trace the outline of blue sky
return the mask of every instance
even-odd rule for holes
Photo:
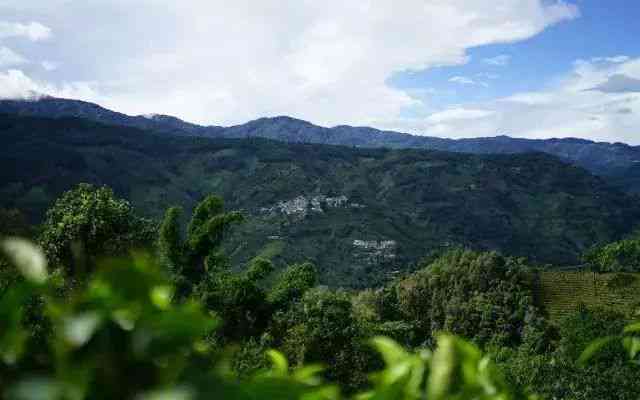
[[[580,8],[580,18],[552,26],[537,35],[526,40],[513,43],[485,45],[467,50],[469,62],[464,65],[436,67],[417,72],[396,72],[388,81],[390,85],[407,90],[434,89],[426,95],[434,108],[444,108],[469,102],[485,101],[518,93],[543,90],[570,73],[576,60],[589,60],[599,57],[613,57],[622,55],[634,58],[640,56],[640,3],[632,0],[585,0],[574,3]],[[457,76],[472,79],[475,84],[450,82]],[[491,64],[486,61],[503,55],[504,65]]]
[[[326,126],[345,124],[370,126],[422,135],[458,138],[505,134],[527,138],[573,137],[640,144],[640,16],[640,4],[634,0],[372,0],[305,2],[269,0],[215,0],[165,1],[160,8],[157,0],[93,0],[90,5],[84,0],[0,0],[0,98],[32,98],[40,94],[88,100],[127,114],[168,114],[201,124],[230,125],[265,116],[288,115]]]

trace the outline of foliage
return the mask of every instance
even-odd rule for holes
[[[306,363],[321,363],[328,366],[326,373],[328,379],[338,381],[349,391],[362,387],[366,382],[368,369],[375,365],[370,350],[363,344],[367,337],[355,320],[349,295],[341,291],[318,288],[307,291],[301,299],[286,310],[275,315],[270,334],[275,340],[276,347],[280,348],[295,365],[302,365]]]
[[[633,237],[601,246],[595,247],[588,251],[584,257],[585,262],[594,270],[600,272],[640,272],[640,234]]]
[[[536,349],[523,345],[516,349],[504,348],[495,352],[494,356],[512,386],[527,388],[549,399],[584,400],[634,400],[638,398],[639,389],[637,384],[640,380],[640,366],[632,365],[624,359],[625,351],[619,343],[598,341],[601,352],[597,354],[589,350],[593,359],[587,365],[585,356],[580,357],[584,349],[591,343],[602,337],[607,337],[617,334],[625,324],[625,320],[621,315],[603,310],[589,310],[583,308],[561,321],[558,328],[558,336],[552,345],[545,350]]]
[[[527,267],[522,260],[500,256],[495,253],[481,253],[464,250],[452,250],[418,272],[397,283],[396,289],[398,318],[414,324],[417,340],[429,343],[432,332],[445,331],[464,336],[482,344],[493,342],[508,345],[517,345],[522,339],[522,334],[527,323],[537,318],[537,311],[533,303],[531,288],[531,276],[527,271]]]
[[[270,262],[260,259],[255,259],[250,264],[245,272],[236,273],[226,270],[218,270],[206,273],[197,285],[194,293],[208,309],[216,312],[224,321],[223,325],[219,332],[221,339],[236,341],[258,336],[265,331],[271,316],[271,308],[267,300],[267,295],[260,283],[273,268]]]
[[[55,259],[54,267],[78,266],[73,244],[79,240],[96,253],[88,258],[86,270],[56,268],[49,274],[44,267],[46,254],[18,239],[3,241],[4,258],[0,265],[0,398],[147,398],[336,399],[341,396],[362,399],[436,399],[440,398],[515,399],[523,396],[511,386],[557,399],[637,399],[640,366],[622,360],[625,353],[636,359],[640,350],[636,325],[629,326],[621,337],[625,317],[608,311],[583,309],[551,327],[533,303],[533,275],[524,259],[460,249],[432,255],[413,274],[401,274],[386,286],[357,292],[316,287],[324,274],[311,263],[292,264],[273,279],[274,262],[263,257],[251,258],[242,267],[225,256],[230,238],[242,231],[229,229],[243,219],[239,213],[225,211],[221,197],[209,196],[194,208],[189,221],[183,224],[181,208],[169,208],[157,231],[108,189],[82,185],[62,197],[51,210],[41,239]],[[595,361],[583,368],[577,360],[586,346],[596,340],[586,353]],[[623,278],[610,281],[612,288],[634,290]],[[129,250],[155,242],[153,255]],[[476,347],[488,348],[502,373]],[[245,253],[254,247],[248,245],[230,250]],[[82,273],[80,284],[68,285]],[[277,257],[277,252],[269,251],[261,254]],[[72,264],[60,264],[66,256]]]
[[[360,399],[393,399],[412,400],[427,399],[431,400],[458,399],[507,399],[526,398],[522,395],[514,393],[505,382],[490,360],[483,356],[475,346],[451,335],[441,334],[437,340],[438,346],[433,353],[425,349],[413,354],[408,353],[392,341],[381,337],[374,339],[374,345],[382,355],[388,368],[373,375],[373,390],[364,394]]]
[[[598,356],[602,356],[603,350],[610,348],[613,343],[620,342],[626,351],[627,351],[629,359],[640,366],[640,322],[636,322],[626,326],[623,330],[621,334],[599,338],[590,343],[583,351],[578,362],[585,365],[595,357]]]
[[[271,289],[268,295],[268,300],[275,309],[283,309],[288,305],[302,297],[305,292],[315,286],[317,282],[317,272],[314,266],[309,263],[303,263],[290,266],[281,274],[276,282]]]
[[[319,376],[320,367],[309,365],[291,369],[286,358],[278,352],[268,351],[272,367],[242,380],[231,374],[219,352],[202,339],[217,326],[217,319],[207,314],[199,303],[190,301],[177,303],[171,301],[173,288],[161,268],[156,267],[151,258],[139,254],[127,259],[105,261],[70,298],[62,300],[53,295],[57,282],[48,277],[43,252],[26,242],[16,240],[2,243],[4,251],[24,277],[24,284],[13,287],[0,297],[1,328],[0,333],[0,396],[10,399],[162,399],[166,398],[189,399],[223,398],[228,399],[273,399],[336,400],[341,397],[337,387],[324,384]],[[383,354],[387,368],[372,376],[373,388],[355,397],[358,399],[442,399],[446,398],[515,399],[515,394],[504,383],[489,361],[472,345],[451,336],[443,335],[433,355],[423,350],[413,355],[387,339],[379,338],[374,341],[375,347]],[[37,293],[44,297],[54,328],[50,334],[51,354],[40,369],[35,370],[23,362],[25,339],[28,335],[21,323],[22,304],[25,298]],[[313,292],[306,299],[307,304],[316,307],[308,312],[314,327],[307,332],[317,330],[333,316],[343,317],[348,304],[343,295]],[[333,303],[329,314],[317,308],[323,300]]]
[[[237,212],[224,212],[223,200],[216,196],[207,196],[195,209],[188,226],[185,239],[182,238],[179,218],[181,213],[180,208],[174,207],[168,209],[160,226],[157,243],[159,258],[167,270],[172,273],[179,288],[178,296],[185,296],[191,293],[195,285],[208,273],[215,275],[229,268],[228,261],[222,252],[221,245],[224,237],[230,227],[242,221],[242,215]]]
[[[57,266],[61,266],[71,275],[80,277],[94,268],[95,259],[99,257],[124,255],[132,248],[142,248],[148,246],[153,240],[156,231],[150,222],[137,216],[130,204],[126,201],[115,197],[111,189],[104,187],[97,188],[88,184],[80,184],[75,188],[63,194],[48,212],[39,237],[39,241],[51,263]]]

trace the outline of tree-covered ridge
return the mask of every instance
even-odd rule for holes
[[[637,325],[628,325],[625,315],[581,307],[557,324],[551,324],[533,302],[531,267],[522,259],[460,249],[426,259],[415,272],[379,288],[356,292],[317,287],[317,275],[313,264],[292,265],[266,282],[273,269],[271,263],[259,257],[236,269],[220,246],[239,216],[224,209],[221,199],[210,195],[199,203],[185,228],[175,224],[177,209],[169,209],[150,241],[125,243],[118,238],[147,237],[148,228],[131,209],[108,189],[82,185],[58,199],[36,237],[37,243],[51,243],[52,228],[64,221],[74,240],[61,237],[42,251],[22,239],[1,240],[0,281],[0,398],[17,399],[151,398],[326,399],[352,398],[357,399],[521,399],[534,392],[546,399],[636,399],[639,393],[640,367],[625,360],[638,355]],[[122,246],[84,246],[70,255],[74,266],[76,258],[84,259],[85,269],[69,268],[68,259],[55,256],[97,237]],[[0,236],[26,232],[16,217],[12,223],[3,225]],[[97,253],[91,258],[81,254],[90,248]],[[379,335],[395,339],[410,351]],[[125,210],[130,219],[115,218]]]
[[[640,216],[638,203],[580,168],[572,167],[544,154],[504,155],[473,155],[417,150],[360,149],[308,144],[286,144],[260,139],[235,140],[164,136],[129,128],[102,125],[79,119],[41,119],[30,117],[3,116],[0,122],[0,190],[3,207],[24,209],[33,220],[42,217],[55,198],[78,183],[106,184],[148,217],[159,219],[166,208],[180,204],[188,216],[199,200],[211,193],[219,193],[230,210],[238,210],[251,217],[235,231],[224,246],[236,264],[246,264],[255,254],[274,261],[277,267],[311,260],[318,268],[321,282],[333,285],[363,287],[382,283],[395,274],[411,269],[424,255],[460,245],[480,250],[496,250],[542,262],[576,264],[582,251],[594,244],[614,241],[629,231]]]
[[[81,101],[48,97],[30,101],[10,100],[0,100],[0,113],[51,118],[77,117],[111,125],[133,127],[151,130],[162,134],[219,138],[236,138],[259,137],[290,143],[310,143],[375,148],[412,148],[480,154],[512,154],[532,152],[543,152],[584,168],[593,173],[607,178],[625,191],[636,193],[640,191],[638,180],[638,162],[640,158],[640,147],[617,143],[601,143],[576,138],[536,140],[502,136],[458,140],[408,134],[365,127],[356,127],[344,125],[328,128],[315,125],[306,121],[284,116],[257,119],[240,125],[228,127],[195,125],[173,117],[163,115],[143,116],[130,116],[103,108],[98,105]]]

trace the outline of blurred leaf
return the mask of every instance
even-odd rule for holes
[[[173,295],[173,288],[168,285],[162,285],[158,286],[155,286],[150,293],[151,299],[154,305],[160,309],[164,310],[168,309],[169,305],[171,304],[171,300]]]
[[[5,363],[10,364],[15,364],[23,353],[24,345],[28,336],[22,324],[24,304],[33,292],[33,287],[23,282],[16,284],[3,294],[0,298],[0,356]]]
[[[65,338],[68,343],[76,347],[81,347],[89,341],[100,325],[102,321],[101,317],[98,313],[92,312],[88,312],[83,314],[68,318],[64,323],[63,328],[63,333]]]
[[[31,378],[19,382],[9,389],[7,393],[7,399],[12,400],[57,400],[62,398],[63,388],[61,384],[52,379],[46,378]]]
[[[451,335],[441,334],[438,338],[438,346],[433,355],[433,360],[427,390],[429,400],[435,400],[444,399],[447,395],[453,380],[453,376],[455,369],[456,362],[455,345],[454,339]]]
[[[627,337],[623,339],[623,345],[627,351],[631,359],[635,359],[636,357],[640,352],[640,338],[636,337]]]
[[[640,322],[639,322],[626,326],[624,329],[624,333],[640,333]]]
[[[293,378],[298,381],[306,384],[313,385],[318,385],[321,381],[321,377],[318,375],[325,370],[321,365],[309,365],[296,369],[293,373]]]
[[[144,394],[138,397],[138,400],[191,400],[196,398],[194,391],[190,388],[186,387],[180,387],[168,389],[155,391]]]
[[[123,330],[130,331],[134,329],[138,316],[130,309],[120,309],[113,312],[112,317],[113,321],[117,323]]]
[[[41,249],[30,242],[26,240],[18,238],[10,238],[4,240],[1,245],[3,251],[24,277],[30,282],[39,285],[44,284],[47,279],[47,265],[45,256]]]
[[[273,350],[269,350],[265,353],[269,358],[272,364],[272,370],[276,376],[287,376],[288,372],[289,366],[288,362],[285,356],[281,353],[277,351]]]
[[[608,336],[592,341],[582,353],[578,360],[579,365],[583,366],[605,347],[614,341],[620,339],[615,336]]]
[[[382,356],[386,364],[391,365],[395,364],[407,358],[409,355],[405,350],[394,341],[388,338],[379,336],[370,340],[373,346]]]

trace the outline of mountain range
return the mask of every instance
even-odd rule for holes
[[[411,267],[424,256],[455,246],[494,250],[529,258],[532,262],[568,265],[579,263],[580,254],[594,244],[613,241],[630,232],[640,220],[640,203],[632,196],[611,186],[607,180],[545,153],[501,154],[475,154],[414,148],[402,149],[345,146],[311,143],[288,143],[257,137],[284,132],[294,125],[336,136],[340,130],[369,132],[368,128],[323,128],[288,118],[262,119],[237,127],[221,128],[187,125],[168,117],[126,117],[86,103],[53,100],[28,103],[4,102],[0,119],[0,207],[23,209],[35,223],[41,220],[45,211],[62,192],[81,182],[110,186],[146,216],[158,219],[167,207],[181,204],[188,213],[201,198],[212,193],[223,197],[228,208],[244,212],[248,221],[230,233],[226,250],[238,266],[257,254],[272,259],[278,266],[309,260],[319,267],[322,283],[334,286],[361,287],[377,285]],[[45,118],[34,114],[42,114],[55,103],[58,110]]]
[[[365,127],[356,127],[343,125],[330,128],[318,126],[306,121],[284,116],[269,118],[262,118],[239,125],[227,127],[197,125],[166,115],[128,116],[88,102],[50,97],[42,97],[34,100],[0,100],[0,113],[56,118],[65,117],[78,117],[106,124],[139,128],[166,134],[215,138],[237,138],[260,137],[290,143],[311,143],[376,148],[380,147],[393,149],[410,148],[481,154],[507,154],[541,152],[553,155],[564,161],[583,167],[593,173],[607,178],[609,183],[631,193],[640,193],[640,147],[619,143],[596,142],[572,138],[539,140],[515,138],[507,136],[453,140],[435,137],[414,135]]]

